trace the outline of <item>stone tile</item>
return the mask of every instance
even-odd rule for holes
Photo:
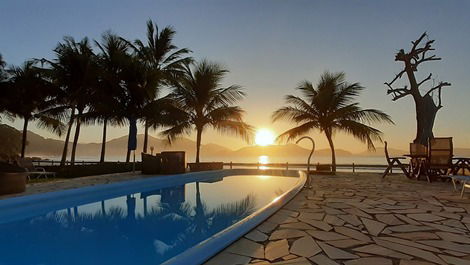
[[[408,233],[392,233],[391,236],[397,237],[405,239],[408,239],[413,241],[420,240],[439,239],[439,238],[436,234],[429,232],[412,232]]]
[[[203,264],[208,265],[218,265],[222,264],[227,265],[234,265],[249,264],[249,263],[251,259],[250,257],[243,256],[230,253],[224,251],[211,258],[210,260]]]
[[[260,231],[264,233],[271,233],[278,225],[278,224],[267,221],[265,221],[260,225],[256,228]]]
[[[280,228],[296,229],[301,230],[308,230],[313,229],[315,228],[306,223],[302,222],[295,222],[297,223],[292,223],[284,224],[280,225]]]
[[[397,218],[392,214],[378,214],[374,217],[379,221],[388,225],[398,225],[405,224]]]
[[[372,244],[364,246],[353,249],[353,251],[358,252],[368,253],[371,254],[383,256],[400,259],[412,259],[412,256],[407,255],[375,244]]]
[[[439,240],[422,240],[417,242],[427,245],[432,246],[439,248],[446,249],[454,251],[466,253],[470,254],[470,244],[461,244],[447,241]]]
[[[414,225],[421,225],[421,223],[414,220],[404,215],[396,214],[395,215],[396,217],[409,224]]]
[[[329,207],[323,206],[322,209],[328,214],[333,215],[344,214],[344,212],[340,210]]]
[[[265,251],[265,256],[267,260],[273,261],[279,258],[290,254],[289,251],[289,247],[288,243],[286,239],[281,239],[283,240],[273,241],[269,242],[266,246]]]
[[[442,252],[455,256],[460,257],[464,257],[469,256],[468,254],[454,251],[450,250],[445,250]]]
[[[437,253],[441,253],[441,251],[439,249],[425,245],[421,244],[411,241],[403,239],[392,237],[380,237],[380,239],[392,242],[399,244],[405,245],[418,248],[429,251]]]
[[[274,265],[311,265],[311,264],[306,258],[302,257],[298,258],[285,261],[283,261],[272,263]]]
[[[400,225],[396,226],[390,226],[387,228],[394,232],[411,232],[426,231],[433,230],[433,228],[424,226],[410,225]]]
[[[362,224],[358,217],[353,215],[337,215],[337,217],[350,224],[354,226],[358,226]]]
[[[407,214],[407,217],[411,218],[418,221],[433,222],[438,221],[445,220],[445,218],[431,214],[425,213],[418,213],[416,214]]]
[[[451,227],[452,227],[465,230],[467,229],[465,225],[459,221],[457,220],[443,220],[445,221],[441,221],[441,224]]]
[[[372,242],[372,240],[366,235],[356,230],[345,227],[336,227],[334,228],[335,232],[339,233],[354,239],[365,242]]]
[[[299,256],[292,254],[290,254],[281,258],[284,260],[289,260],[299,258]]]
[[[227,248],[226,251],[235,254],[256,258],[264,258],[264,246],[260,244],[244,238],[241,238]]]
[[[355,208],[351,208],[349,209],[344,209],[343,211],[350,214],[361,217],[370,218],[370,219],[374,218],[370,215],[359,209]]]
[[[309,220],[304,220],[304,222],[308,223],[310,225],[322,230],[326,231],[330,231],[334,228],[328,224],[327,223],[323,221]]]
[[[457,243],[470,244],[470,237],[468,236],[446,232],[436,232],[435,234],[441,238],[446,241],[456,242]]]
[[[288,223],[297,222],[297,219],[289,216],[288,215],[280,214],[276,214],[272,216],[268,219],[268,221],[273,223],[280,224]]]
[[[336,226],[340,226],[344,225],[345,222],[341,219],[333,215],[327,215],[324,217],[324,221],[329,224],[332,225]]]
[[[349,239],[349,238],[345,236],[334,232],[330,232],[313,230],[308,230],[307,232],[312,236],[317,239],[325,241]]]
[[[326,256],[322,254],[318,254],[318,255],[309,258],[309,260],[310,260],[316,264],[319,265],[340,265],[340,264],[332,260]]]
[[[321,247],[328,257],[335,260],[340,259],[356,259],[360,257],[343,250],[329,245],[323,242],[318,242],[318,245]]]
[[[322,220],[325,215],[324,213],[315,213],[301,212],[298,218],[300,221],[309,220]]]
[[[459,229],[451,227],[444,225],[433,223],[422,223],[424,224],[435,229],[437,229],[445,232],[456,233],[462,234],[466,232]]]
[[[392,260],[384,258],[378,257],[364,257],[366,258],[361,258],[344,262],[344,265],[357,265],[372,264],[389,265],[393,265]]]
[[[381,240],[378,238],[374,238],[374,241],[379,245],[383,247],[387,248],[404,253],[408,255],[409,255],[421,258],[438,264],[443,264],[443,265],[447,264],[434,254],[434,253],[416,248],[395,243],[383,240]]]
[[[383,223],[373,220],[366,218],[361,217],[361,220],[370,234],[376,236],[384,229],[386,225]]]
[[[363,245],[368,243],[366,242],[353,239],[343,239],[345,240],[341,240],[327,241],[327,243],[335,247],[340,248],[349,248],[358,246]]]
[[[290,253],[300,256],[305,257],[310,257],[315,255],[321,252],[322,251],[321,249],[312,237],[308,236],[305,236],[293,242],[291,247],[290,249]]]
[[[284,239],[295,238],[302,237],[308,234],[301,230],[289,229],[279,229],[281,230],[276,230],[269,236],[269,240],[273,240]]]
[[[470,260],[466,260],[459,258],[446,255],[439,255],[443,260],[450,264],[455,265],[470,265]]]
[[[255,230],[250,231],[249,233],[245,235],[246,238],[253,241],[258,242],[263,242],[267,240],[268,238],[268,236],[260,231],[255,229]]]
[[[401,260],[399,264],[400,265],[433,265],[436,263],[424,262],[426,261],[410,260]]]

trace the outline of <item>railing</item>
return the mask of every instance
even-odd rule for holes
[[[262,169],[265,168],[279,168],[288,170],[291,169],[299,169],[306,170],[308,165],[304,163],[268,163],[264,164],[260,163],[238,163],[230,162],[228,163],[224,163],[224,168],[229,168],[229,169],[245,167]],[[351,163],[349,164],[337,164],[336,167],[338,171],[352,171],[353,173],[358,172],[371,172],[384,171],[389,165],[365,164],[359,164]],[[331,164],[320,164],[320,165],[331,166]],[[394,166],[393,169],[401,169],[397,166]],[[311,165],[314,166],[318,165],[318,164],[319,163]],[[407,167],[409,165],[403,164]],[[401,172],[400,170],[396,172]]]
[[[269,163],[265,164],[261,163],[248,163],[228,162],[224,162],[224,168],[232,169],[235,168],[271,168],[284,169],[288,170],[290,169],[307,170],[307,163]],[[389,165],[366,164],[362,164],[350,163],[348,164],[337,164],[336,167],[338,171],[357,172],[371,172],[384,171]],[[59,166],[61,161],[48,160],[34,160],[33,162],[35,166]],[[93,165],[100,164],[100,161],[75,161],[75,165]],[[112,162],[104,162],[107,163],[126,163],[124,162],[114,161]],[[319,165],[331,166],[331,164],[321,164]],[[70,165],[70,161],[66,161],[66,165]],[[394,166],[394,169],[399,169],[398,166]],[[311,165],[311,166],[315,166],[319,164],[318,163]],[[396,172],[401,172],[400,169]]]

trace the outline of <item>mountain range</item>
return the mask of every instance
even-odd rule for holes
[[[286,158],[305,158],[310,152],[310,150],[295,144],[260,146],[251,145],[235,150],[213,143],[208,143],[201,146],[202,157],[220,160],[229,161],[242,157],[252,161],[262,155],[269,155],[270,158],[282,158],[281,162]],[[28,142],[26,152],[28,156],[61,157],[63,146],[63,141],[44,137],[28,130]],[[168,141],[151,136],[149,136],[149,148],[154,147],[154,153],[164,151],[185,151],[190,160],[195,157],[195,152],[196,146],[195,141],[185,138],[181,138],[175,141],[170,145]],[[127,136],[123,136],[107,141],[106,146],[106,157],[124,158],[127,150]],[[101,143],[79,143],[77,147],[77,157],[97,158],[100,154],[101,148]],[[384,157],[384,147],[377,147],[376,152],[366,151],[358,153],[354,153],[341,149],[336,149],[336,155],[340,157],[346,157],[350,156],[361,157]],[[2,137],[13,130],[20,134],[21,132],[8,125],[2,125],[0,128],[0,142],[5,141]],[[461,156],[470,156],[470,148],[454,148],[454,154]],[[391,156],[401,156],[408,151],[392,148],[388,148],[389,152]],[[314,154],[316,156],[330,156],[330,149],[317,149]],[[137,140],[137,154],[142,150],[142,146],[144,135],[138,133]],[[71,149],[71,142],[69,145],[69,152]]]

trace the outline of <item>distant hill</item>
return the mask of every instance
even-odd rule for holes
[[[237,150],[233,150],[217,144],[209,143],[201,146],[201,150],[204,161],[235,161],[240,160],[257,161],[258,157],[264,155],[268,155],[271,161],[304,160],[311,150],[294,144],[263,146],[249,146],[243,147]],[[44,137],[32,132],[28,131],[28,143],[26,151],[27,156],[48,157],[60,157],[63,149],[63,141]],[[149,136],[149,153],[150,147],[154,146],[154,153],[164,151],[185,151],[187,155],[187,159],[191,161],[194,159],[196,146],[195,141],[185,138],[181,138],[169,145],[168,141],[151,136]],[[114,139],[110,139],[106,144],[106,154],[108,158],[112,157],[120,159],[124,159],[127,148],[127,136],[123,136]],[[12,143],[17,151],[21,140],[21,132],[8,125],[0,124],[0,142],[5,143]],[[101,143],[79,143],[77,147],[77,157],[81,157],[98,158],[101,150]],[[358,153],[354,153],[341,149],[335,149],[337,157],[384,157],[384,147],[377,147],[376,152],[366,151]],[[470,148],[454,148],[454,155],[470,157]],[[331,156],[329,148],[315,150],[314,157],[327,157]],[[393,148],[388,148],[389,152],[391,156],[401,156],[409,151]],[[138,137],[137,153],[140,160],[139,154],[142,149],[144,135],[139,133]],[[71,143],[69,143],[69,155],[71,148]],[[11,139],[11,135],[16,136]]]

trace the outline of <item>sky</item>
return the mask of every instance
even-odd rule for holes
[[[165,0],[160,1],[152,0],[131,1],[115,0],[83,0],[79,1],[49,0],[1,0],[0,5],[0,52],[8,64],[18,65],[30,58],[52,58],[52,50],[66,34],[79,39],[86,37],[99,40],[103,31],[110,30],[128,39],[145,39],[145,22],[152,18],[160,27],[171,25],[176,30],[175,45],[189,48],[196,59],[204,58],[221,63],[231,71],[224,80],[224,85],[238,84],[243,87],[248,96],[239,104],[246,111],[245,120],[258,128],[268,128],[279,134],[293,125],[285,122],[271,123],[271,112],[284,105],[284,95],[297,93],[294,89],[304,79],[316,83],[325,70],[333,72],[344,71],[349,82],[360,82],[366,89],[358,99],[362,107],[380,109],[391,115],[396,125],[377,125],[391,147],[406,149],[415,136],[416,125],[413,99],[408,97],[395,102],[386,93],[385,81],[389,81],[402,69],[402,65],[394,60],[394,55],[400,48],[409,49],[412,41],[416,39],[426,30],[435,41],[436,54],[443,60],[423,65],[417,75],[422,79],[432,72],[437,81],[447,81],[453,84],[443,92],[443,108],[438,113],[434,129],[435,136],[454,136],[454,146],[470,148],[470,124],[466,118],[469,113],[470,53],[468,49],[470,41],[470,1],[447,0],[387,1],[371,1],[253,0],[228,1],[224,0],[185,0],[181,1]],[[234,149],[247,145],[242,140],[209,130],[203,136],[203,143],[215,143]],[[356,152],[365,150],[366,146],[344,134],[336,134],[335,147]],[[101,138],[101,127],[89,126],[81,129],[80,142],[99,142]],[[127,127],[108,129],[108,139],[126,135]],[[324,136],[316,132],[312,132],[318,148],[327,148],[328,144]],[[31,130],[46,137],[59,138],[53,134],[30,126]],[[18,129],[22,129],[22,120],[16,120],[12,125]],[[159,135],[157,130],[150,135]]]

